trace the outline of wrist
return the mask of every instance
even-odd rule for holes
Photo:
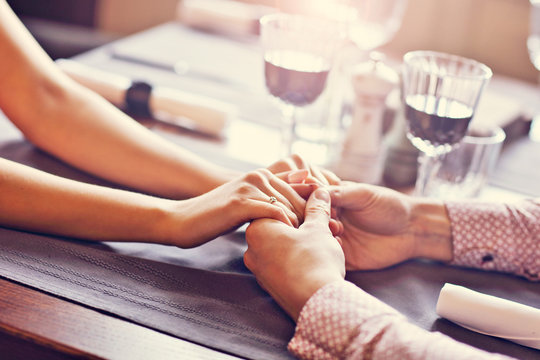
[[[153,216],[154,221],[153,221],[148,240],[149,241],[160,244],[174,246],[179,246],[180,239],[186,234],[186,223],[188,222],[189,218],[185,211],[183,211],[184,206],[179,205],[190,201],[188,200],[176,200],[160,199],[159,205],[155,208],[158,215]]]
[[[165,200],[165,205],[164,209],[165,215],[160,223],[156,223],[155,231],[157,242],[182,248],[192,248],[200,245],[216,237],[231,228],[231,222],[227,212],[227,202],[215,202],[214,191],[185,200]],[[210,202],[213,206],[208,205]]]
[[[290,298],[289,301],[285,301],[281,302],[284,309],[288,312],[295,322],[297,321],[302,310],[305,305],[314,294],[322,288],[332,283],[340,281],[344,281],[343,277],[338,273],[330,274],[322,269],[320,272],[314,271],[309,273],[309,278],[302,280],[297,279],[295,296]]]
[[[411,235],[415,250],[415,257],[426,258],[447,262],[452,261],[453,255],[452,236],[450,220],[445,206],[443,201],[425,198],[418,198],[413,200],[411,211]]]

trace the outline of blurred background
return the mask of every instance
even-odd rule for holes
[[[458,54],[476,59],[489,65],[496,74],[508,76],[534,83],[538,81],[538,73],[529,60],[526,42],[529,30],[530,0],[409,0],[401,29],[391,42],[384,46],[381,50],[398,58],[405,52],[412,49],[430,49]],[[193,3],[203,4],[206,0],[7,0],[49,54],[54,58],[72,56],[126,35],[169,21],[189,21],[185,10]],[[278,7],[302,0],[211,0],[213,7],[218,2],[225,6],[231,5],[236,17],[252,17],[261,12],[260,5]]]

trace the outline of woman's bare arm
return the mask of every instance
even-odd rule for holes
[[[0,108],[31,142],[45,151],[85,171],[117,183],[146,192],[172,198],[182,198],[202,194],[231,179],[238,174],[210,163],[149,131],[96,94],[79,85],[63,74],[36,42],[13,13],[5,1],[0,0]]]

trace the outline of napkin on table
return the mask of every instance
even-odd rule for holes
[[[220,136],[224,130],[230,117],[235,116],[236,108],[230,104],[206,97],[181,91],[176,89],[158,86],[152,86],[148,105],[153,115],[157,119],[171,124],[185,127],[213,136]],[[120,107],[125,105],[126,92],[133,82],[130,78],[97,69],[72,60],[60,59],[55,61],[61,69],[74,80],[96,92],[112,103]]]
[[[464,287],[446,283],[441,290],[436,308],[437,314],[470,330],[487,335],[503,338],[533,348],[540,349],[540,309],[525,305],[516,302],[477,292]]]

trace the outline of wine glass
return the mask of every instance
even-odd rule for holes
[[[375,69],[385,66],[385,57],[375,50],[385,44],[395,36],[401,25],[408,2],[404,0],[312,0],[314,9],[318,3],[319,13],[323,11],[330,17],[342,22],[346,29],[348,43],[340,53],[336,61],[337,77],[333,82],[332,94],[333,98],[330,108],[330,116],[336,124],[335,126],[341,129],[343,134],[350,134],[354,105],[356,98],[354,88],[351,84],[351,79],[355,77],[356,70],[360,67],[367,69]],[[385,159],[385,153],[380,153],[377,159],[366,159],[366,163],[375,168]],[[347,147],[341,147],[342,151],[335,151],[341,162]],[[350,162],[351,171],[355,168],[362,168]],[[342,140],[335,143],[344,143],[348,140]],[[328,1],[333,5],[329,9]]]
[[[404,55],[403,80],[403,97],[405,104],[405,112],[408,128],[408,139],[423,153],[419,159],[420,165],[415,189],[416,195],[425,196],[429,194],[430,178],[436,173],[441,162],[441,157],[458,145],[465,135],[478,103],[483,90],[492,75],[490,68],[477,61],[454,55],[430,51],[412,51]]]
[[[334,20],[345,24],[348,37],[357,47],[363,51],[367,51],[372,50],[388,42],[395,34],[401,25],[404,12],[407,4],[407,0],[299,0],[291,1],[280,1],[280,6],[287,10],[312,16],[321,17]]]
[[[261,37],[264,53],[264,66],[266,86],[270,94],[279,101],[282,108],[284,121],[282,138],[283,142],[283,156],[291,155],[295,142],[301,138],[297,129],[298,125],[296,116],[299,108],[312,104],[323,93],[335,54],[343,37],[343,28],[339,23],[322,18],[283,13],[277,13],[264,16],[260,19]],[[315,142],[322,142],[323,128],[312,137],[304,140]]]
[[[346,20],[348,24],[348,37],[360,50],[367,52],[377,48],[385,44],[392,39],[400,27],[407,4],[407,0],[339,0],[339,2],[349,9]]]
[[[534,66],[540,71],[540,0],[530,0],[531,5],[530,12],[530,21],[529,25],[530,31],[527,42],[527,45],[530,59]],[[540,141],[540,115],[536,115],[531,125],[530,138],[535,141]]]

